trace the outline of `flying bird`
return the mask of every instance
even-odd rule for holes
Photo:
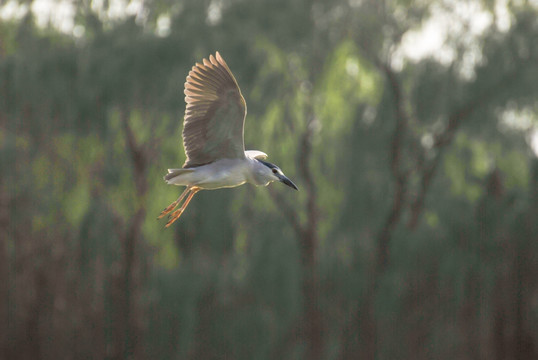
[[[267,154],[257,150],[244,150],[244,123],[247,111],[247,106],[236,80],[223,58],[216,52],[215,56],[210,55],[209,59],[203,59],[203,64],[196,63],[187,76],[184,88],[186,107],[182,137],[187,160],[181,169],[169,169],[163,179],[170,185],[187,186],[178,199],[163,210],[157,219],[159,219],[170,213],[184,200],[183,204],[171,214],[165,227],[168,227],[181,216],[195,194],[201,190],[209,190],[234,187],[247,183],[266,186],[271,182],[278,181],[298,190],[297,186],[285,176],[279,167],[266,161]]]

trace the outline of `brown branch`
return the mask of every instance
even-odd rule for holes
[[[304,264],[312,267],[315,262],[315,252],[317,244],[317,232],[316,234],[318,220],[317,197],[314,178],[309,165],[312,152],[312,136],[313,128],[311,125],[313,121],[313,114],[309,114],[311,119],[305,131],[302,136],[298,153],[299,161],[299,173],[304,182],[307,195],[307,202],[306,206],[307,216],[307,222],[304,227],[302,236],[303,256]]]
[[[510,87],[508,85],[519,80],[519,76],[522,71],[522,67],[518,67],[506,74],[494,84],[468,102],[457,109],[449,115],[446,128],[441,132],[434,136],[434,147],[437,151],[436,156],[428,163],[418,169],[421,174],[421,179],[419,192],[410,206],[410,210],[411,214],[407,226],[409,229],[414,230],[417,226],[424,207],[424,203],[433,178],[443,157],[444,152],[451,144],[457,131],[465,119],[481,106],[489,101],[503,89]]]
[[[394,230],[399,222],[405,206],[408,172],[403,170],[401,160],[403,141],[409,121],[404,109],[404,103],[400,84],[395,73],[385,64],[377,63],[378,67],[383,71],[388,81],[392,95],[394,116],[396,122],[390,143],[390,171],[394,181],[394,195],[392,205],[380,230],[377,239],[376,256],[370,281],[367,287],[360,309],[353,310],[351,317],[353,321],[347,323],[343,332],[343,344],[342,351],[339,356],[340,359],[347,359],[355,357],[357,353],[361,353],[362,357],[366,359],[375,359],[377,351],[377,325],[374,312],[374,299],[379,275],[384,272],[388,262],[388,253],[389,243]],[[357,336],[360,332],[362,336],[360,340],[361,347]]]
[[[405,135],[409,121],[404,109],[404,104],[401,87],[396,75],[388,65],[380,65],[388,80],[394,103],[393,107],[396,123],[390,145],[390,167],[392,176],[394,179],[394,194],[392,206],[387,216],[378,236],[377,258],[374,271],[378,273],[382,272],[387,265],[388,257],[388,249],[391,236],[400,219],[404,209],[408,179],[408,172],[402,170],[401,157],[403,145],[402,140]]]
[[[299,159],[299,172],[305,184],[305,188],[307,195],[307,202],[306,206],[307,216],[307,222],[303,230],[303,235],[301,239],[302,251],[301,250],[303,265],[305,272],[305,278],[303,284],[303,299],[305,299],[305,308],[303,321],[304,327],[304,335],[307,340],[307,345],[305,357],[312,360],[321,359],[324,349],[324,344],[323,337],[324,327],[322,314],[319,307],[320,293],[320,283],[316,268],[316,251],[318,243],[317,233],[318,221],[317,196],[314,178],[310,166],[310,160],[312,153],[312,149],[313,123],[315,119],[311,105],[306,113],[309,119],[310,119],[302,136],[298,153]]]
[[[133,166],[133,178],[135,183],[137,194],[141,197],[146,194],[148,185],[145,176],[147,164],[144,148],[137,143],[135,136],[128,121],[128,115],[123,109],[121,112],[122,124],[127,143],[127,147]]]
[[[0,358],[8,358],[8,339],[7,335],[9,330],[9,302],[11,299],[9,288],[9,265],[10,263],[8,247],[8,243],[10,231],[9,204],[11,199],[8,191],[4,191],[4,183],[2,178],[0,178],[0,325],[0,332],[6,335],[0,335]]]
[[[269,192],[273,200],[284,213],[292,226],[300,242],[301,260],[305,274],[302,287],[303,299],[305,299],[304,310],[296,335],[300,336],[306,344],[305,358],[314,360],[319,359],[323,356],[324,348],[323,334],[324,330],[323,318],[319,303],[320,293],[319,279],[316,268],[316,249],[318,244],[317,231],[319,216],[317,204],[316,184],[310,166],[312,150],[313,123],[315,119],[311,104],[307,104],[307,122],[305,130],[301,135],[297,150],[298,156],[298,172],[305,185],[300,188],[306,192],[307,198],[306,207],[307,221],[302,224],[296,211],[275,191],[270,188]]]
[[[297,212],[272,190],[270,192],[272,199],[286,215],[294,230],[300,243],[301,261],[304,273],[302,288],[304,303],[303,315],[297,326],[298,330],[293,334],[301,338],[306,343],[305,358],[313,360],[321,359],[324,354],[325,345],[323,336],[324,328],[323,317],[319,307],[320,291],[320,282],[316,267],[316,250],[319,242],[317,233],[319,218],[319,214],[317,201],[316,184],[311,170],[310,163],[312,152],[312,142],[315,117],[311,96],[304,106],[306,123],[305,131],[301,134],[297,150],[298,173],[305,184],[300,188],[306,192],[306,223],[301,223]],[[296,89],[300,89],[304,80],[296,77],[297,71],[289,71]],[[284,345],[289,346],[289,343]]]
[[[123,248],[122,271],[118,279],[117,306],[115,313],[116,321],[114,334],[115,342],[113,358],[118,358],[134,357],[139,348],[139,342],[140,332],[137,326],[135,307],[132,300],[133,294],[136,290],[136,275],[137,266],[136,262],[137,246],[141,236],[141,228],[145,215],[144,201],[148,187],[146,176],[147,162],[143,146],[139,145],[129,123],[129,115],[125,109],[120,109],[120,115],[127,146],[128,154],[132,162],[133,176],[137,198],[143,203],[138,203],[134,216],[126,222],[127,228],[119,217],[117,232]]]

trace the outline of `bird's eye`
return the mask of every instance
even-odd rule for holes
[[[277,172],[277,170],[276,169],[272,169],[272,171],[275,175]]]

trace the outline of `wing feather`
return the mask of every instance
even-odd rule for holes
[[[217,51],[216,56],[212,55],[193,66],[186,79],[184,92],[187,105],[185,112],[183,135],[184,146],[187,157],[184,168],[199,166],[224,158],[244,158],[244,149],[243,130],[246,113],[246,103],[240,91],[238,84],[226,63]]]

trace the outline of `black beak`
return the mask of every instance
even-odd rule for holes
[[[283,175],[277,175],[279,178],[280,182],[281,182],[287,185],[296,190],[298,190],[297,186],[293,183],[290,179]]]

